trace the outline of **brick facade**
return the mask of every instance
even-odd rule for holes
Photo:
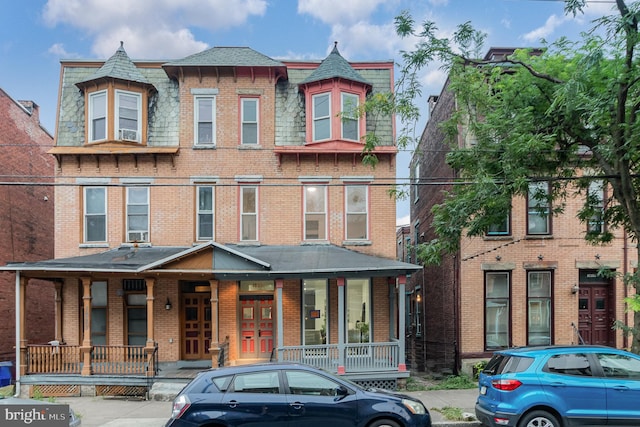
[[[5,182],[27,183],[34,182],[40,185],[0,185],[0,265],[10,261],[21,260],[32,261],[51,258],[53,254],[53,217],[54,205],[53,188],[42,184],[52,181],[54,159],[47,153],[53,143],[53,137],[40,125],[38,105],[31,101],[16,101],[0,88],[0,143],[2,150],[0,165]],[[53,322],[55,291],[53,283],[44,281],[35,281],[27,290],[29,296],[26,306],[27,338],[34,343],[46,343],[55,337]],[[0,286],[3,290],[0,296],[0,360],[15,360],[15,273],[0,272]]]

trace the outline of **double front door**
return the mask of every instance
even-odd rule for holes
[[[273,295],[240,295],[240,359],[269,359],[274,345],[273,299]]]
[[[615,345],[613,329],[613,314],[612,287],[607,284],[587,284],[581,283],[579,287],[579,321],[578,330],[585,344],[600,345],[604,345],[608,346]]]

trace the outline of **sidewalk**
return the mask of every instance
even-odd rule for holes
[[[170,416],[173,402],[164,401],[95,397],[76,397],[74,398],[57,398],[56,401],[60,403],[69,404],[81,418],[83,427],[163,427]],[[464,412],[474,414],[474,408],[477,395],[477,389],[468,389],[464,390],[447,390],[408,392],[405,393],[421,400],[430,411],[434,426],[443,427],[461,426],[466,427],[477,427],[481,425],[477,422],[452,422],[444,420],[441,414],[433,408],[454,407],[460,408]]]

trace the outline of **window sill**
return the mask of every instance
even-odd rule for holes
[[[513,240],[513,236],[511,235],[485,235],[484,238],[485,241],[500,241]]]
[[[260,150],[264,148],[259,144],[241,144],[237,146],[239,150],[256,150],[254,149]]]
[[[79,248],[109,248],[109,244],[105,242],[106,243],[81,243],[79,246]]]
[[[301,245],[305,245],[309,246],[316,245],[330,245],[330,242],[326,240],[306,240],[301,242]]]
[[[150,242],[135,242],[137,243],[129,242],[123,242],[121,245],[121,247],[152,247],[152,243]]]
[[[347,240],[342,242],[343,246],[371,246],[372,242],[369,240]]]
[[[542,235],[543,234],[537,235],[532,235],[528,234],[525,236],[525,240],[540,240],[553,239],[553,235],[552,234],[548,234]]]
[[[215,144],[203,145],[194,144],[192,148],[195,150],[212,150],[217,148]]]

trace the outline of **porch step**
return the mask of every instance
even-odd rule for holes
[[[188,381],[181,382],[173,381],[163,381],[155,381],[149,391],[148,396],[149,400],[160,401],[172,401],[187,383]]]

